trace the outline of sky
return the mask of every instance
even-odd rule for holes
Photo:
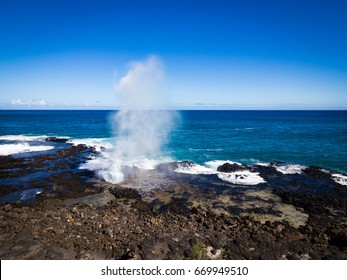
[[[171,108],[178,109],[347,109],[347,1],[341,0],[287,1],[213,0],[137,1],[97,0],[71,1],[0,0],[0,109],[115,109],[123,107],[122,100],[117,92],[117,83],[131,71],[131,64],[145,62],[152,57],[158,58],[164,70],[166,83],[165,90]]]

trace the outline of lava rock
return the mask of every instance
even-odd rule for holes
[[[224,163],[224,164],[218,167],[217,170],[217,171],[222,172],[229,173],[238,171],[242,171],[246,169],[246,168],[241,165],[234,163]]]
[[[46,140],[44,141],[49,142],[64,143],[65,143],[69,140],[65,138],[49,137],[48,137],[44,139]]]
[[[304,173],[313,178],[322,179],[327,179],[331,177],[331,174],[328,173],[321,170],[322,169],[317,167],[311,166],[309,166],[303,170]]]

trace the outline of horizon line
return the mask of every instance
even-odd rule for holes
[[[347,111],[347,108],[332,108],[326,107],[328,108],[173,108],[147,109],[149,108],[143,109],[130,109],[133,110],[156,110],[161,111],[165,110],[170,111]],[[124,108],[0,108],[0,111],[117,111],[124,110]]]

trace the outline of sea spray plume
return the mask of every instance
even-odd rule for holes
[[[155,56],[151,56],[144,61],[131,63],[130,68],[126,75],[120,79],[116,87],[116,91],[123,103],[122,109],[115,114],[113,119],[117,136],[115,140],[115,148],[112,154],[110,167],[106,170],[102,170],[99,174],[107,181],[114,183],[118,183],[124,180],[126,167],[133,166],[143,169],[151,169],[161,153],[162,148],[167,142],[169,134],[172,129],[175,116],[175,112],[165,110],[167,103],[167,99],[165,95],[165,78],[163,64],[159,58]]]
[[[169,134],[172,128],[172,113],[168,111],[150,110],[121,110],[115,116],[118,126],[118,137],[116,146],[117,150],[117,155],[128,160],[134,160],[142,158],[152,158],[160,156],[162,146],[167,142]]]
[[[139,62],[133,62],[129,64],[130,68],[126,75],[120,79],[118,84],[116,86],[116,90],[120,98],[123,102],[123,108],[132,110],[137,109],[162,109],[166,104],[167,100],[167,96],[165,96],[165,77],[163,64],[157,56],[150,56],[145,61]]]

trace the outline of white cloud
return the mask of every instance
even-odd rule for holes
[[[42,99],[37,101],[36,102],[36,103],[32,105],[41,105],[42,106],[47,105],[46,101]]]
[[[43,106],[47,105],[46,101],[42,99],[38,100],[32,99],[29,101],[23,101],[20,99],[12,99],[11,101],[11,105],[16,106]]]
[[[11,105],[16,105],[14,106],[21,105],[26,105],[24,104],[23,103],[20,99],[12,99],[11,101]]]

